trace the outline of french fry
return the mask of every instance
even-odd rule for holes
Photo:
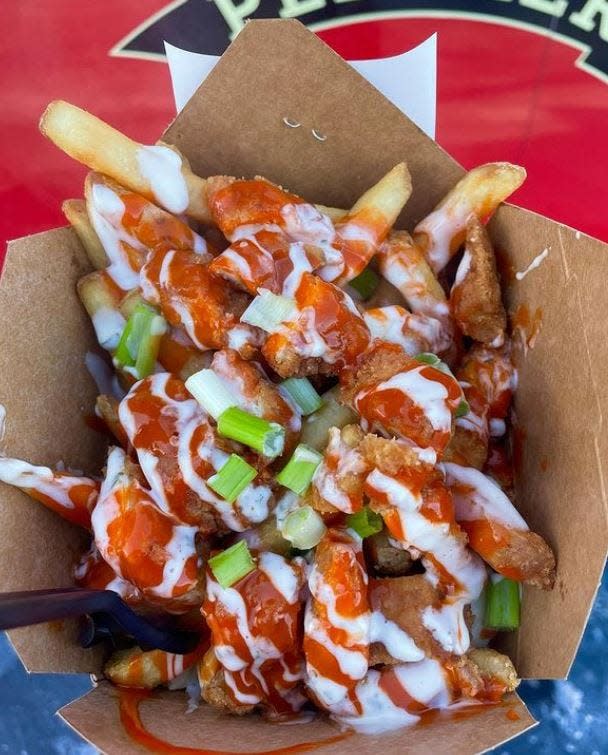
[[[483,223],[493,213],[500,203],[506,200],[525,181],[526,173],[525,168],[503,162],[486,164],[474,168],[465,175],[428,216],[419,223],[414,230],[414,241],[424,253],[433,271],[438,274],[446,265],[464,241],[466,224],[470,215],[475,214]]]
[[[62,206],[62,210],[66,218],[72,226],[84,248],[89,259],[94,268],[98,270],[104,269],[108,265],[109,261],[105,251],[95,231],[90,222],[87,212],[85,201],[80,199],[70,199],[63,202]]]
[[[136,647],[114,652],[104,667],[104,674],[112,683],[126,687],[150,689],[166,684],[195,664],[202,655],[202,650],[198,650],[186,655],[178,655],[157,649],[144,651]]]
[[[96,414],[102,419],[120,444],[122,448],[127,449],[128,445],[128,439],[119,419],[118,412],[119,402],[112,396],[102,394],[97,397],[95,405]]]
[[[415,245],[408,231],[393,231],[382,245],[377,256],[379,268],[383,277],[399,290],[412,312],[444,319],[450,314],[444,291],[420,249]]]
[[[174,149],[164,145],[158,145],[154,148],[139,144],[93,115],[64,101],[58,100],[49,104],[40,121],[40,129],[43,134],[74,159],[94,170],[109,176],[124,186],[159,204],[169,211],[177,214],[184,212],[202,222],[210,222],[206,198],[206,181],[193,174],[187,162],[178,155]],[[156,167],[157,176],[151,175]]]
[[[117,346],[126,322],[119,309],[121,293],[107,273],[100,270],[91,273],[79,280],[77,286],[78,294],[93,324],[99,344],[108,351],[113,351]]]
[[[465,335],[485,344],[502,345],[506,326],[506,313],[502,302],[500,285],[497,272],[494,252],[487,232],[476,216],[472,215],[468,221],[466,229],[466,244],[464,254],[459,266],[451,292],[450,303],[456,321]]]
[[[405,163],[399,163],[361,196],[345,217],[335,223],[336,235],[334,246],[341,251],[343,259],[343,268],[335,278],[326,267],[327,273],[321,272],[322,276],[338,285],[342,285],[353,279],[364,270],[388,234],[409,198],[412,188],[411,177]]]
[[[85,192],[89,213],[94,212],[100,213],[105,220],[110,223],[121,236],[133,239],[132,246],[139,246],[152,251],[160,248],[177,249],[196,252],[204,263],[212,258],[207,249],[206,241],[179,218],[164,210],[143,196],[125,188],[111,179],[99,173],[90,172],[85,181]],[[122,215],[115,212],[115,205],[125,207]]]
[[[339,388],[335,386],[322,395],[323,404],[318,411],[303,420],[302,427],[301,442],[319,451],[323,451],[327,445],[329,431],[331,427],[341,428],[348,424],[357,421],[357,415],[347,406],[339,402]]]

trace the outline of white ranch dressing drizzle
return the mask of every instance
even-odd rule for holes
[[[422,314],[415,315],[398,305],[391,305],[364,311],[363,317],[372,337],[400,345],[408,355],[414,356],[424,351],[440,352],[450,344],[444,345],[443,325],[436,319]]]
[[[515,275],[516,279],[519,281],[523,280],[532,270],[537,269],[548,256],[551,248],[546,248],[536,256],[524,270],[516,272]]]
[[[331,427],[328,433],[329,440],[325,450],[324,459],[315,471],[312,481],[313,486],[324,500],[344,513],[352,513],[352,503],[347,493],[339,487],[338,481],[349,475],[361,474],[366,471],[366,463],[362,456],[356,448],[352,448],[343,441],[340,429],[336,427]]]
[[[98,342],[105,350],[112,351],[117,347],[126,323],[125,319],[119,311],[105,306],[103,306],[93,314],[91,318]]]
[[[290,604],[295,604],[298,600],[300,588],[300,583],[298,577],[292,565],[281,556],[272,552],[262,552],[258,558],[258,567],[267,577],[274,587],[283,597]],[[301,564],[303,563],[301,559],[295,559],[296,563]]]
[[[427,240],[425,255],[434,273],[440,272],[447,264],[451,257],[450,245],[454,236],[465,228],[471,210],[467,203],[461,201],[454,204],[441,206],[432,212],[417,225],[414,230],[414,236],[421,234],[426,234]]]
[[[122,219],[125,212],[125,205],[117,193],[103,183],[94,183],[87,201],[87,208],[90,220],[108,257],[110,263],[106,270],[120,288],[127,291],[137,287],[139,283],[139,272],[133,269],[123,245],[126,244],[137,250],[147,252],[146,248],[136,239],[126,232],[122,226]]]
[[[416,495],[404,484],[375,469],[368,476],[367,481],[370,486],[387,497],[388,502],[397,510],[406,540],[401,545],[432,556],[455,581],[457,592],[446,601],[439,611],[433,609],[423,612],[423,622],[446,651],[462,654],[468,649],[470,642],[467,628],[463,618],[463,612],[465,605],[478,597],[482,590],[486,579],[486,571],[481,560],[467,548],[465,542],[451,532],[449,522],[432,522],[419,512],[423,502],[420,495]],[[426,578],[433,584],[439,583],[439,577],[431,561],[422,557],[426,568]]]
[[[416,724],[420,715],[413,714],[395,705],[380,685],[383,674],[394,674],[404,690],[411,698],[431,708],[444,708],[449,706],[451,695],[441,665],[436,661],[429,658],[417,662],[400,664],[382,672],[370,670],[364,680],[357,685],[355,692],[362,709],[360,715],[333,715],[337,721],[365,734],[377,734]]]
[[[465,249],[457,270],[456,275],[452,287],[452,291],[463,283],[470,271],[472,263],[472,253],[467,249]]]
[[[499,522],[509,528],[522,531],[528,531],[529,527],[509,499],[496,482],[476,469],[462,466],[451,463],[445,462],[440,465],[445,475],[446,483],[451,489],[457,521],[473,521],[481,519],[488,519]],[[466,492],[457,490],[459,485],[467,486]]]
[[[306,609],[305,620],[305,635],[315,640],[333,655],[342,673],[351,679],[356,680],[362,679],[368,671],[368,660],[365,654],[359,650],[336,644],[330,637],[324,625],[315,615],[309,602]]]
[[[149,589],[149,592],[161,598],[171,598],[187,562],[196,551],[195,540],[198,531],[196,527],[184,525],[174,525],[171,539],[168,544],[164,546],[167,557],[163,570],[162,582]]]
[[[371,613],[370,642],[377,642],[382,644],[390,655],[397,660],[410,662],[422,660],[425,656],[424,652],[417,646],[411,636],[394,622],[386,617],[380,610],[376,609]]]
[[[188,190],[186,182],[182,172],[182,159],[175,151],[164,145],[155,145],[153,146],[142,146],[137,151],[137,162],[142,175],[148,182],[156,201],[170,212],[174,214],[182,214],[187,208],[189,203]]]
[[[400,390],[422,409],[434,431],[449,432],[451,428],[452,416],[449,406],[447,405],[448,391],[446,387],[438,381],[430,380],[421,374],[426,365],[421,366],[405,372],[401,372],[371,389],[375,392],[380,392],[384,390]],[[365,390],[356,395],[355,405],[371,391]]]
[[[66,478],[56,477],[50,468],[42,466],[36,466],[18,459],[0,456],[0,481],[18,488],[34,490],[49,497],[66,509],[74,509],[74,504],[69,497],[69,490],[73,485],[74,477]],[[83,483],[89,482],[85,477]]]

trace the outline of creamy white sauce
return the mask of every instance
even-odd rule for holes
[[[452,255],[450,247],[453,238],[465,228],[471,209],[467,202],[456,199],[437,208],[418,224],[414,230],[414,235],[426,234],[428,240],[425,255],[433,271],[437,274],[446,266]]]
[[[333,655],[342,673],[353,680],[363,679],[368,670],[368,660],[367,655],[355,648],[337,644],[330,637],[323,623],[314,614],[309,600],[306,611],[304,628],[306,636],[316,641]]]
[[[370,642],[378,642],[382,644],[390,655],[397,660],[410,662],[422,660],[426,654],[417,646],[411,636],[394,622],[388,619],[381,611],[376,609],[371,613]]]
[[[102,348],[108,351],[113,351],[117,347],[126,324],[126,320],[118,310],[103,306],[94,313],[91,318],[98,342]]]
[[[398,344],[411,356],[415,356],[420,353],[426,351],[436,352],[448,347],[444,343],[445,338],[442,325],[437,319],[420,314],[414,315],[398,305],[372,309],[363,312],[363,318],[373,338]]]
[[[343,442],[340,429],[332,426],[328,432],[329,439],[322,462],[317,468],[312,480],[312,484],[322,498],[328,503],[345,513],[352,513],[352,503],[348,495],[338,484],[340,480],[352,475],[363,474],[368,466],[360,453]]]
[[[295,604],[298,600],[300,588],[300,581],[297,573],[292,564],[280,555],[270,552],[264,552],[259,555],[258,562],[258,567],[268,578],[275,588],[289,604]],[[302,564],[301,560],[296,559],[296,564]]]
[[[472,262],[472,253],[467,249],[465,249],[457,270],[456,275],[452,287],[452,291],[463,283],[471,270]]]
[[[286,278],[283,284],[281,294],[290,298],[294,297],[301,283],[304,272],[312,272],[314,268],[309,259],[303,244],[300,242],[294,242],[289,245],[289,256],[293,269]]]
[[[516,272],[515,275],[516,279],[519,281],[523,280],[532,270],[537,269],[548,256],[549,254],[550,248],[545,248],[542,252],[537,255],[532,261],[524,270]]]
[[[125,206],[118,194],[103,183],[95,183],[92,188],[87,201],[87,209],[90,220],[105,251],[110,263],[106,270],[119,287],[126,291],[136,288],[139,283],[139,272],[133,268],[123,245],[125,244],[139,251],[146,252],[146,248],[132,236],[125,231],[122,225],[122,219],[125,212]]]
[[[506,429],[506,425],[504,420],[495,418],[491,418],[489,424],[490,435],[493,437],[501,437],[505,435]]]
[[[508,528],[525,531],[529,529],[525,521],[496,482],[476,469],[445,462],[441,466],[444,472],[447,486],[451,488],[457,521],[491,520],[499,522]],[[458,490],[461,485],[468,486],[466,491]]]
[[[381,383],[371,390],[378,393],[384,390],[397,390],[402,392],[412,400],[423,411],[434,431],[450,432],[451,428],[452,416],[450,409],[447,403],[448,390],[440,381],[430,380],[421,374],[426,365],[421,366],[405,372],[398,373],[388,380]],[[368,391],[361,391],[354,400],[356,404],[366,395]]]
[[[460,655],[464,654],[469,649],[470,643],[469,631],[464,618],[465,601],[456,601],[452,603],[445,603],[438,609],[428,606],[422,611],[422,623],[431,633],[437,642],[448,652]]]
[[[0,481],[25,490],[34,490],[43,495],[47,496],[65,509],[74,509],[74,505],[69,496],[69,490],[81,479],[83,484],[90,484],[90,480],[86,478],[55,476],[50,468],[42,466],[36,466],[22,460],[0,456]]]
[[[175,151],[164,145],[142,146],[137,151],[137,162],[142,175],[149,184],[152,193],[159,204],[174,214],[182,214],[187,208],[189,203],[188,190],[186,182],[182,172],[182,159]]]
[[[189,560],[196,552],[195,538],[199,530],[195,527],[182,525],[174,525],[172,537],[168,544],[164,546],[166,559],[163,570],[163,577],[161,583],[152,588],[148,588],[148,592],[160,598],[171,598]]]

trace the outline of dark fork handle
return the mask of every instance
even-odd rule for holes
[[[201,639],[197,633],[178,630],[166,631],[155,626],[133,612],[116,592],[105,590],[93,590],[81,588],[66,588],[19,592],[0,593],[0,630],[4,630],[89,614],[108,614],[118,623],[125,633],[132,636],[143,649],[157,648],[174,654],[185,654],[194,650]]]

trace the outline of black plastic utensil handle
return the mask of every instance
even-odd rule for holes
[[[20,592],[0,593],[0,630],[9,629],[89,614],[104,613],[111,615],[125,632],[133,637],[143,648],[156,648],[176,654],[185,654],[194,650],[201,639],[197,633],[176,630],[166,631],[154,626],[133,612],[115,592],[107,590],[92,590],[81,588],[67,588]]]

